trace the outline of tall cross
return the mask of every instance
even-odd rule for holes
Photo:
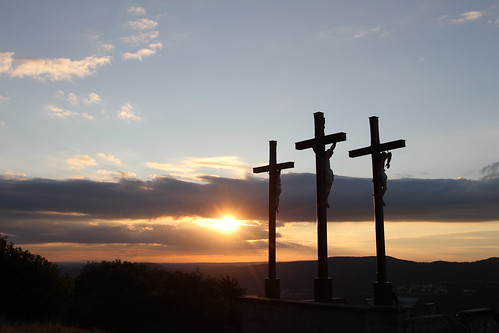
[[[313,148],[316,159],[316,182],[317,204],[317,226],[318,248],[318,275],[314,283],[314,293],[315,301],[320,302],[332,302],[332,281],[328,274],[327,224],[328,192],[330,190],[334,176],[327,166],[329,165],[329,158],[332,154],[337,142],[346,141],[346,134],[342,132],[328,135],[324,135],[325,123],[323,112],[316,112],[314,114],[315,138],[295,143],[295,148],[298,150]],[[331,148],[326,151],[325,144],[332,144]]]
[[[373,283],[374,299],[376,305],[392,305],[392,290],[391,283],[387,282],[385,245],[384,228],[384,220],[383,205],[384,207],[383,195],[386,190],[386,182],[387,178],[384,169],[386,160],[388,162],[385,166],[389,167],[389,162],[392,154],[386,151],[405,147],[405,140],[398,140],[385,143],[380,143],[379,134],[378,117],[374,116],[369,118],[371,139],[371,146],[349,151],[349,157],[353,158],[366,155],[371,155],[372,161],[373,183],[373,198],[375,222],[376,243],[377,265],[377,282]]]
[[[269,248],[268,277],[265,281],[265,297],[272,298],[280,298],[280,282],[276,275],[276,212],[278,212],[279,199],[281,191],[280,173],[282,169],[294,168],[294,162],[277,163],[276,152],[277,142],[272,140],[273,141],[269,141],[270,150],[269,165],[253,168],[253,173],[269,172]]]

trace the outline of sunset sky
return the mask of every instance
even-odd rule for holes
[[[385,202],[387,255],[409,260],[426,261],[442,260],[467,261],[499,256],[499,2],[483,0],[359,1],[215,1],[47,1],[0,1],[0,231],[13,242],[52,261],[123,260],[161,262],[222,262],[265,261],[267,257],[267,174],[252,174],[252,168],[268,164],[269,140],[278,140],[278,162],[295,161],[295,168],[284,171],[278,226],[277,261],[316,259],[314,153],[310,150],[296,151],[294,143],[314,137],[313,112],[324,112],[327,134],[346,131],[347,141],[339,142],[331,161],[336,177],[329,201],[329,256],[375,256],[370,157],[348,158],[348,151],[369,145],[369,116],[379,116],[381,142],[406,139],[406,148],[394,150]]]

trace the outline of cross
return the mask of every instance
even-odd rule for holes
[[[280,298],[280,281],[276,277],[276,212],[278,212],[279,200],[281,190],[280,173],[282,169],[294,168],[294,162],[277,163],[276,153],[277,141],[269,141],[270,150],[269,165],[253,168],[253,173],[269,172],[269,250],[268,277],[265,281],[265,297],[270,298]]]
[[[391,283],[387,282],[386,265],[383,205],[384,207],[383,195],[386,190],[386,175],[384,171],[385,161],[388,157],[388,162],[387,167],[389,167],[389,160],[392,154],[386,152],[390,150],[405,147],[405,140],[398,140],[385,143],[380,143],[379,134],[378,117],[374,116],[369,118],[371,139],[371,146],[349,151],[349,157],[353,158],[366,155],[371,155],[372,161],[373,183],[373,198],[376,235],[377,275],[377,282],[373,283],[374,299],[376,305],[392,305],[392,292]]]
[[[327,135],[324,134],[325,122],[324,116],[322,112],[315,112],[314,116],[315,138],[295,143],[295,148],[298,150],[313,148],[316,159],[316,182],[317,204],[317,226],[318,248],[318,275],[314,283],[314,293],[315,301],[320,302],[332,302],[332,283],[331,279],[328,275],[328,259],[327,236],[327,223],[328,193],[334,176],[327,166],[329,162],[329,158],[332,154],[336,143],[346,140],[346,134],[343,132]],[[325,144],[332,144],[332,146],[326,153]],[[330,171],[330,177],[328,183],[328,171]]]

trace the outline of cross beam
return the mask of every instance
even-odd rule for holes
[[[332,281],[328,274],[328,259],[327,236],[327,200],[326,181],[328,169],[327,166],[328,159],[326,155],[325,144],[334,144],[346,140],[346,134],[342,132],[328,135],[324,135],[325,123],[325,119],[322,112],[315,112],[314,117],[315,137],[311,139],[295,143],[295,148],[298,150],[313,148],[316,159],[316,181],[317,203],[317,226],[318,248],[318,275],[315,280],[314,291],[315,301],[320,302],[332,302]]]
[[[384,172],[384,159],[382,153],[386,151],[405,147],[405,140],[398,140],[385,143],[380,143],[379,134],[378,117],[374,116],[369,118],[371,139],[371,145],[366,147],[349,151],[349,157],[353,158],[366,155],[371,155],[372,161],[373,183],[373,200],[375,221],[376,237],[377,269],[377,282],[373,284],[374,292],[374,303],[377,305],[389,305],[393,304],[391,283],[387,282],[385,244],[384,229],[383,194],[386,189],[386,185],[382,183],[387,181]]]
[[[294,162],[277,163],[276,153],[277,149],[277,142],[272,140],[268,142],[270,147],[269,165],[253,168],[253,173],[258,173],[269,172],[269,250],[268,277],[265,281],[265,296],[269,298],[280,298],[280,282],[276,275],[276,213],[278,210],[280,191],[281,193],[280,182],[280,171],[284,169],[294,168]]]

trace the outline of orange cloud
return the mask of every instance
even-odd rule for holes
[[[245,162],[241,161],[238,156],[214,156],[216,157],[194,158],[187,158],[176,164],[149,162],[145,164],[150,168],[165,171],[180,178],[195,179],[199,179],[201,175],[210,174],[210,169],[225,170],[241,178],[245,177],[249,170]]]
[[[96,155],[103,159],[105,159],[105,160],[113,163],[116,164],[120,165],[121,163],[121,161],[117,158],[115,156],[103,153],[99,153]]]
[[[70,81],[75,77],[83,78],[83,77],[94,74],[96,69],[111,62],[111,57],[107,56],[100,57],[92,56],[86,57],[81,60],[73,60],[66,58],[39,58],[21,57],[15,58],[13,52],[0,53],[0,72],[15,78],[19,78],[30,77],[42,81],[58,81],[65,80]]]
[[[69,158],[65,161],[73,168],[81,168],[89,166],[97,165],[97,162],[91,157],[87,155],[79,155],[72,158]]]

